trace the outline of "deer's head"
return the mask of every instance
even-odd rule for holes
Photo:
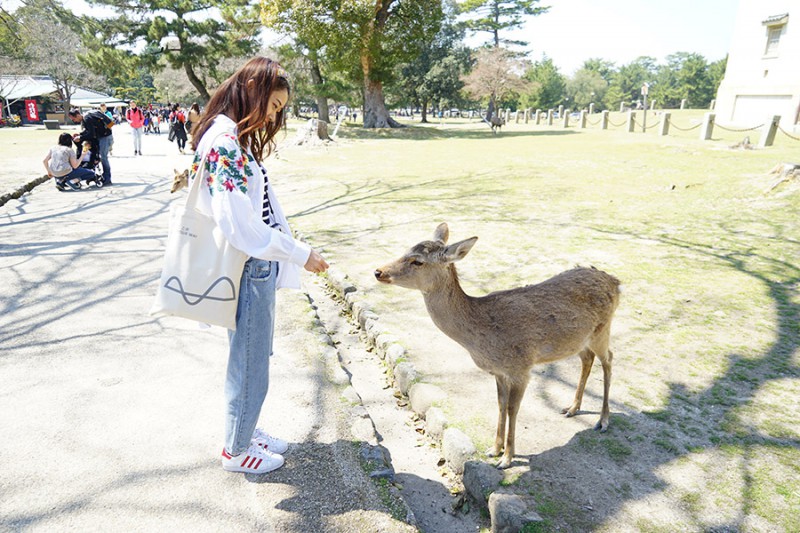
[[[448,245],[449,230],[446,223],[442,223],[437,227],[432,241],[422,241],[414,246],[400,258],[377,269],[374,274],[378,282],[419,290],[423,292],[430,292],[443,285],[450,275],[449,268],[451,264],[464,258],[478,239],[474,237]]]

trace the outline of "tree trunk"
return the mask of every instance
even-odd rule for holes
[[[364,99],[364,107],[363,128],[397,128],[404,126],[390,117],[385,105],[385,101],[381,82],[372,80],[365,78]]]
[[[494,112],[496,108],[496,96],[494,92],[490,95],[490,99],[487,111],[486,119],[489,123],[494,115]]]
[[[192,84],[197,90],[201,97],[204,102],[208,102],[211,97],[208,91],[202,81],[195,73],[191,64],[187,63],[184,63],[184,69],[186,73],[189,80]]]
[[[324,96],[323,89],[323,80],[316,52],[312,51],[309,55],[309,60],[311,64],[310,73],[313,85],[315,89],[316,97],[316,101],[318,109],[318,116],[319,120],[329,123],[330,121],[327,97]]]
[[[328,132],[328,122],[321,120],[317,120],[317,135],[320,140],[330,140]]]
[[[420,122],[423,123],[428,123],[427,116],[427,111],[428,99],[426,98],[422,100],[421,111],[421,115],[422,117]]]

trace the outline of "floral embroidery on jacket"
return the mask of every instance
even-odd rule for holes
[[[206,160],[205,169],[207,174],[206,183],[212,196],[217,192],[238,190],[246,195],[248,188],[248,178],[252,177],[252,171],[248,163],[250,159],[247,153],[243,152],[234,135],[227,134],[222,137],[235,141],[233,145],[212,147]],[[192,166],[192,174],[196,174],[200,161],[200,154],[196,154]]]

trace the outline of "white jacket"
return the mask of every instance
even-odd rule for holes
[[[237,140],[237,128],[235,122],[225,115],[218,115],[201,139],[197,149],[191,172],[192,179],[196,176],[197,168],[204,157],[209,155],[201,175],[205,183],[201,187],[197,209],[212,216],[231,245],[251,257],[279,262],[279,271],[277,281],[277,288],[300,288],[300,275],[312,249],[303,242],[294,239],[285,216],[274,194],[272,184],[268,184],[268,193],[275,220],[280,226],[282,231],[268,227],[261,218],[264,186],[264,175],[249,150],[245,154]]]

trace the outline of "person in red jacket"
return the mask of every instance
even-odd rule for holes
[[[126,118],[131,128],[134,144],[134,155],[142,155],[141,148],[142,134],[144,122],[144,115],[141,109],[137,107],[136,101],[130,101],[130,107],[126,114]]]

